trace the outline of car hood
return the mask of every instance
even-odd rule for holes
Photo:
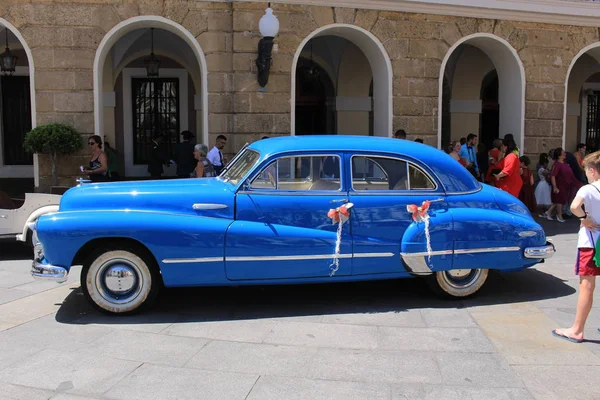
[[[211,178],[189,179],[174,179],[143,181],[131,181],[104,183],[88,183],[68,190],[62,197],[60,204],[59,212],[74,211],[100,211],[105,210],[116,211],[120,210],[154,212],[167,212],[181,214],[201,215],[227,217],[233,212],[233,196],[232,187],[218,178]]]

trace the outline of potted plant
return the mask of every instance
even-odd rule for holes
[[[71,126],[62,124],[49,124],[36,127],[26,134],[24,141],[24,146],[25,150],[34,153],[50,155],[52,168],[52,185],[56,187],[58,183],[57,168],[57,157],[59,154],[64,155],[69,155],[83,148],[82,136]]]

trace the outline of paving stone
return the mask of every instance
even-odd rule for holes
[[[387,350],[389,351],[375,351],[340,349],[319,349],[310,370],[309,378],[318,379],[364,382],[393,383],[404,382],[429,383],[442,383],[442,378],[434,357],[425,353]]]
[[[458,328],[475,327],[476,324],[467,310],[463,309],[422,309],[421,313],[425,322],[427,327],[454,327]]]
[[[490,342],[480,329],[476,328],[403,328],[379,327],[378,349],[392,349],[399,350],[452,352],[453,351],[479,353],[493,353],[495,350]]]
[[[81,396],[63,393],[60,393],[50,398],[49,400],[100,400],[100,398],[99,397],[95,397]]]
[[[104,355],[109,357],[132,361],[147,362],[172,366],[182,366],[208,342],[205,339],[181,337],[123,330],[115,330],[110,333],[100,338],[94,342],[86,349],[86,353],[100,356]]]
[[[15,273],[9,270],[0,270],[0,287],[5,288],[11,288],[28,283],[35,281],[29,273],[28,277],[26,274]]]
[[[185,364],[186,367],[221,371],[247,373],[254,373],[262,375],[297,376],[304,377],[308,375],[309,367],[316,353],[317,349],[276,345],[256,344],[214,341],[207,345]]]
[[[258,374],[248,374],[230,373],[171,367],[144,364],[108,391],[105,396],[111,399],[135,400],[158,399],[164,400],[245,399],[258,378]]]
[[[140,363],[87,355],[83,353],[52,350],[45,350],[0,371],[0,381],[17,385],[30,386],[49,390],[68,391],[75,394],[90,395],[99,395],[105,392],[131,372],[139,367]]]
[[[600,398],[600,392],[597,382],[600,375],[600,366],[541,366],[514,366],[513,369],[521,378],[527,388],[533,395],[536,399],[553,400],[560,400],[564,399],[575,400],[596,400]]]
[[[494,387],[522,387],[522,385],[513,373],[508,365],[499,355],[491,354],[475,354],[453,353],[437,353],[434,356],[437,361],[445,384],[460,385],[470,384],[479,386]]]
[[[471,312],[474,318],[490,340],[511,365],[520,364],[549,364],[562,365],[566,364],[575,365],[600,365],[598,357],[583,346],[575,346],[571,343],[558,339],[551,335],[551,331],[557,327],[556,323],[543,312],[536,308],[532,308],[531,312],[515,314],[510,312],[504,313],[500,311],[492,312]]]
[[[473,400],[529,400],[534,398],[524,389],[516,388],[480,388],[453,386],[447,386],[411,384],[402,384],[400,385],[392,385],[392,400],[408,399],[413,400],[435,400],[439,399],[448,400],[462,400],[466,399]]]
[[[25,386],[15,385],[7,383],[0,382],[0,397],[5,400],[47,400],[52,396],[53,392],[51,391],[34,388]]]
[[[39,293],[44,291],[53,289],[57,288],[60,284],[50,281],[34,280],[34,281],[13,287],[13,289],[17,289],[23,291],[31,293]]]
[[[0,304],[3,304],[11,302],[17,299],[25,297],[31,295],[31,293],[24,291],[16,289],[10,288],[4,288],[0,287]]]
[[[543,308],[542,311],[556,323],[556,327],[570,327],[573,323],[575,318],[576,308],[564,307],[566,308]],[[592,340],[600,340],[600,334],[597,330],[600,326],[600,312],[593,311],[588,316],[584,333],[584,338]]]
[[[385,326],[412,327],[425,327],[425,323],[419,310],[408,310],[400,312],[364,313],[354,313],[327,315],[323,316],[321,322],[328,323],[362,325]]]
[[[386,385],[357,382],[316,380],[271,376],[261,376],[247,398],[249,400],[264,400],[273,399],[300,400],[309,399],[313,400],[340,399],[348,400],[355,399],[359,400],[368,399],[390,399],[390,388]]]
[[[193,337],[197,337],[220,340],[260,343],[268,334],[276,323],[272,321],[252,320],[233,320],[231,321],[193,322],[182,324],[177,324],[165,329],[162,333],[170,335]]]
[[[36,353],[40,352],[43,348],[35,346],[35,343],[12,343],[8,341],[0,339],[0,360],[0,371],[1,371],[18,362],[26,359]]]
[[[16,325],[9,323],[0,322],[0,332],[7,330],[14,327]]]
[[[177,314],[167,313],[159,313],[149,310],[143,313],[127,316],[114,316],[102,314],[94,310],[88,314],[76,319],[71,323],[84,326],[91,325],[116,329],[136,331],[152,333],[159,333],[172,325],[178,318]]]
[[[264,343],[281,344],[314,347],[349,348],[362,349],[372,349],[377,347],[377,327],[367,326],[314,323],[298,322],[283,322],[275,325],[264,340]]]
[[[64,300],[71,292],[71,286],[67,284],[63,284],[55,289],[49,290],[38,294],[34,296],[29,296],[4,304],[0,305],[0,322],[9,323],[16,325],[22,324],[50,314],[56,312]]]
[[[69,325],[57,322],[54,315],[49,315],[0,333],[0,346],[5,345],[14,345],[16,344],[24,346],[33,345],[37,348],[43,349],[72,350],[83,347],[88,344],[112,331],[112,329],[102,327]]]

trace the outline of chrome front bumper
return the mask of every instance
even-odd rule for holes
[[[551,257],[555,252],[555,248],[554,244],[550,242],[546,242],[546,245],[542,246],[525,248],[524,253],[524,258],[537,259],[546,259]]]
[[[34,260],[32,265],[31,274],[35,279],[44,280],[54,281],[58,283],[62,283],[68,280],[68,272],[65,268],[42,263],[38,260]]]

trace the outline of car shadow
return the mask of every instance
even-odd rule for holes
[[[30,247],[26,244],[22,242],[16,241],[4,241],[0,243],[0,261],[9,261],[33,259],[33,253]]]
[[[507,304],[563,297],[574,293],[575,289],[552,275],[532,269],[511,273],[491,272],[487,283],[477,296],[464,300],[445,300],[434,295],[423,279],[412,279],[328,284],[190,288],[164,289],[153,308],[131,316],[111,316],[98,312],[85,300],[80,288],[76,288],[63,302],[56,315],[56,320],[61,323],[76,324],[100,323],[105,324],[151,324],[180,322],[223,321],[271,318],[282,318],[345,314],[369,314],[393,312],[400,313],[411,310],[428,309],[461,308],[484,305]]]

